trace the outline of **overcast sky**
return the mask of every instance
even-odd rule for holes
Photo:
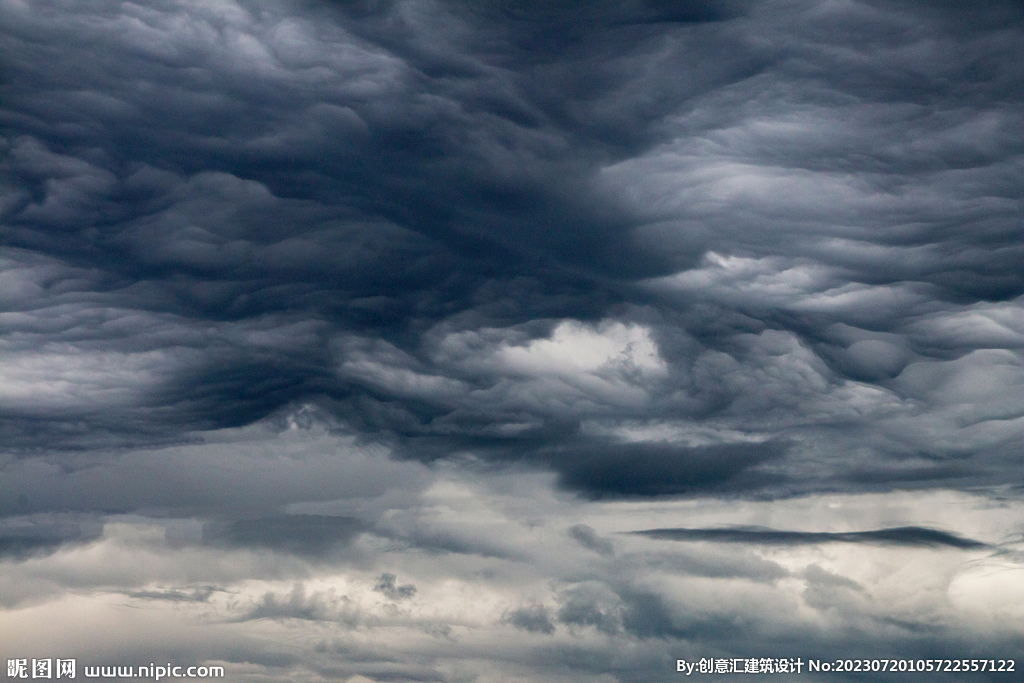
[[[192,0],[148,2],[0,0],[0,637],[4,658],[75,657],[83,664],[222,664],[230,681],[618,683],[673,680],[677,658],[1015,658],[1024,665],[1024,8],[1016,2],[421,0]],[[946,674],[942,680],[1007,681],[1015,674]],[[847,674],[804,674],[793,680],[846,681]],[[926,681],[932,676],[905,673],[871,680]]]

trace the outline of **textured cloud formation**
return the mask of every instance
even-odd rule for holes
[[[827,542],[868,542],[911,545],[945,545],[956,548],[969,548],[984,547],[984,543],[959,537],[948,533],[919,527],[902,527],[869,531],[836,533],[780,531],[755,527],[716,529],[657,529],[634,532],[656,538],[682,540],[702,540],[774,544],[817,544]]]
[[[0,629],[14,656],[120,656],[228,663],[239,680],[665,680],[677,659],[707,656],[1001,656],[1020,649],[1021,446],[1024,439],[1024,16],[1019,3],[766,2],[326,1],[0,2],[0,606]]]

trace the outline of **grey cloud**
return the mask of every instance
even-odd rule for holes
[[[158,600],[174,602],[206,602],[215,591],[223,590],[213,586],[206,586],[194,589],[190,592],[174,589],[154,591],[131,591],[126,594],[134,599],[151,600]]]
[[[272,592],[265,593],[260,601],[251,607],[243,616],[241,620],[276,619],[294,619],[310,621],[335,621],[354,627],[361,619],[359,610],[351,605],[346,597],[323,592],[314,592],[308,595],[303,584],[297,583],[285,597]]]
[[[771,584],[792,575],[787,569],[777,563],[759,556],[753,550],[756,546],[748,545],[730,549],[721,549],[713,553],[689,549],[684,546],[682,551],[668,552],[652,556],[647,563],[651,568],[673,573],[685,573],[685,575],[718,579],[736,578],[764,584]],[[656,539],[661,536],[652,536]]]
[[[24,458],[6,463],[0,488],[5,514],[22,514],[52,510],[127,512],[140,510],[155,514],[216,520],[269,519],[281,514],[284,507],[297,502],[369,499],[386,494],[389,489],[419,490],[429,479],[422,465],[389,461],[386,449],[370,445],[363,449],[351,435],[335,434],[321,420],[301,426],[312,411],[301,407],[245,429],[207,433],[205,439],[191,444],[116,452],[61,454]]]
[[[548,608],[543,605],[532,605],[515,609],[510,611],[504,616],[504,620],[516,627],[534,633],[554,634],[555,626],[552,622]]]
[[[227,523],[210,522],[203,527],[202,536],[204,542],[248,546],[266,547],[281,551],[312,555],[323,555],[347,543],[366,528],[365,524],[353,518],[295,514],[276,517],[251,520],[239,520]]]
[[[633,532],[655,538],[668,540],[757,543],[766,544],[810,544],[839,542],[856,543],[874,543],[913,546],[944,546],[962,549],[976,549],[989,547],[985,543],[939,530],[919,527],[902,527],[856,532],[809,532],[787,531],[756,527],[737,527],[712,529],[655,529]]]
[[[804,577],[807,581],[807,587],[804,592],[803,597],[807,604],[819,610],[836,609],[849,609],[861,596],[857,594],[863,593],[863,588],[854,581],[842,576],[837,575],[822,569],[816,565],[811,565],[804,572]]]
[[[561,482],[568,488],[580,490],[595,497],[676,495],[704,490],[727,489],[731,486],[742,486],[744,480],[760,483],[772,478],[770,474],[756,474],[753,468],[778,458],[786,451],[785,445],[777,443],[721,445],[688,448],[669,444],[635,444],[610,446],[585,442],[572,450],[573,455],[558,453],[551,458],[552,465],[561,475]]]
[[[847,374],[855,379],[865,379],[869,381],[898,375],[907,364],[909,354],[898,346],[879,340],[863,340],[852,343],[846,350]]]
[[[721,637],[723,629],[728,627],[726,623],[705,623],[693,624],[689,627],[679,623],[661,597],[653,593],[638,592],[625,595],[626,608],[623,617],[623,625],[626,630],[640,638],[663,637],[685,638],[695,636],[697,627],[706,634],[705,637]]]
[[[376,533],[412,547],[434,554],[452,554],[475,555],[487,558],[498,558],[507,560],[526,559],[522,550],[511,547],[500,539],[487,538],[471,530],[467,532],[460,529],[436,530],[426,529],[413,529],[409,530],[392,528],[382,525],[375,529]]]
[[[854,590],[862,590],[862,587],[854,581],[827,571],[816,565],[810,565],[804,572],[804,577],[813,584],[817,586],[832,588],[844,588]]]
[[[77,515],[37,515],[22,517],[7,517],[0,526],[0,557],[22,559],[42,554],[55,552],[68,545],[84,544],[96,540],[102,536],[103,526],[102,522],[87,515],[84,520]],[[27,503],[23,494],[18,502]]]
[[[603,633],[614,635],[622,629],[623,607],[621,598],[605,586],[597,583],[590,583],[568,589],[559,598],[560,605],[556,614],[558,621],[571,627],[593,627]]]
[[[614,545],[608,540],[600,537],[592,527],[584,524],[579,524],[572,526],[569,530],[569,535],[586,548],[603,555],[609,556],[614,554]]]
[[[416,594],[416,587],[411,584],[397,584],[397,578],[394,574],[386,573],[382,573],[373,589],[379,592],[389,599],[397,601],[410,598]]]

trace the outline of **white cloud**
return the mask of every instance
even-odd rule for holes
[[[648,329],[635,324],[627,326],[620,322],[607,322],[595,328],[582,325],[574,321],[566,321],[559,324],[553,331],[550,339],[533,340],[524,346],[511,346],[504,344],[496,352],[497,359],[505,368],[528,375],[594,373],[605,368],[635,368],[643,374],[656,376],[666,374],[666,368]]]

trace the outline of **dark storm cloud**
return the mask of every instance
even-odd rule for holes
[[[2,375],[0,436],[11,453],[69,471],[63,479],[79,481],[82,461],[54,452],[122,449],[194,440],[202,430],[245,425],[308,401],[342,426],[416,461],[466,452],[495,461],[521,460],[557,472],[563,486],[596,497],[752,492],[1016,481],[1012,450],[1023,409],[1021,236],[1022,22],[1019,4],[994,2],[981,9],[919,3],[477,3],[445,2],[144,5],[103,2],[3,4],[0,193]],[[129,511],[144,505],[121,461],[108,457],[118,493],[85,495],[93,508]],[[30,499],[59,499],[20,469]],[[275,504],[232,513],[249,519],[279,514]],[[187,500],[166,500],[167,507],[203,509]]]
[[[569,454],[559,453],[551,459],[551,466],[561,473],[561,483],[568,488],[585,492],[596,497],[676,495],[743,484],[741,478],[756,466],[780,457],[785,450],[782,444],[735,444],[685,448],[668,444],[633,444],[610,447],[599,443],[584,444]],[[754,487],[766,476],[749,476]]]
[[[872,543],[911,546],[944,546],[962,549],[973,549],[989,547],[984,543],[939,530],[919,527],[902,527],[856,532],[807,532],[787,531],[756,527],[737,527],[712,529],[655,529],[633,532],[654,538],[669,540],[793,545],[841,542],[848,543]]]

